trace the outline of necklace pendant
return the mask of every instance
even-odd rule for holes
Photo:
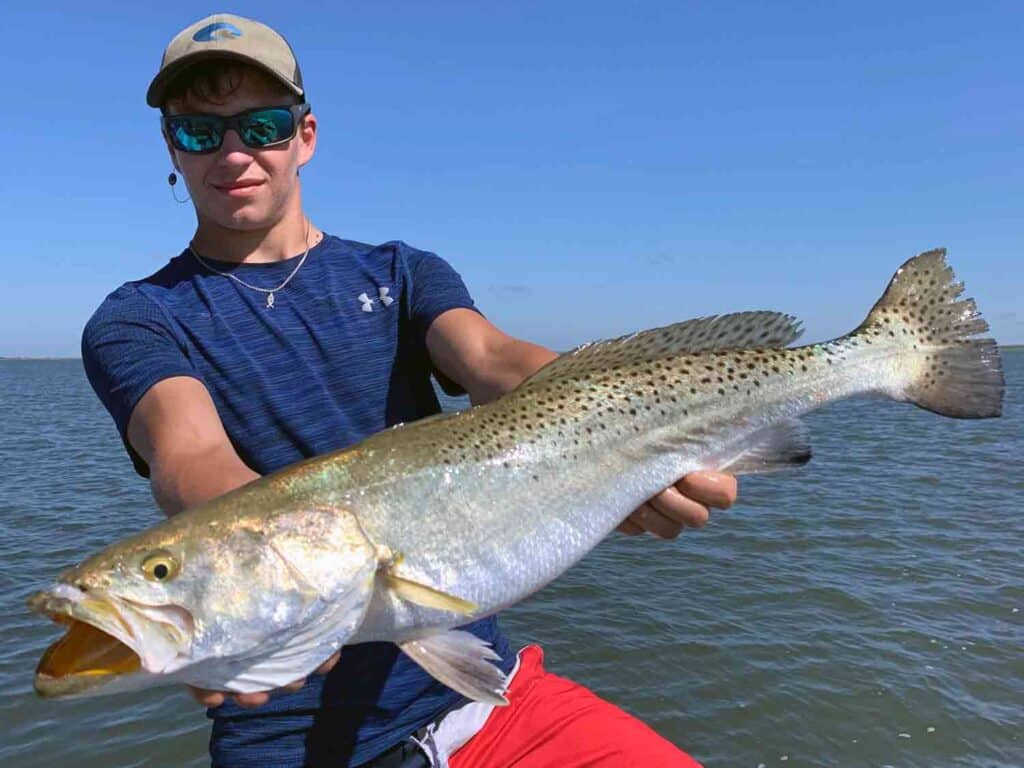
[[[269,310],[274,307],[275,299],[274,294],[275,293],[271,292],[267,294],[266,302],[266,306]]]

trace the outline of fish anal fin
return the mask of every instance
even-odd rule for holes
[[[585,344],[551,361],[522,383],[522,387],[557,378],[574,378],[596,368],[606,368],[650,362],[680,355],[719,349],[758,348],[782,348],[795,341],[802,332],[801,324],[795,317],[774,311],[749,311],[694,319],[609,340]]]
[[[472,602],[444,592],[430,586],[399,576],[390,569],[386,569],[383,574],[387,587],[396,595],[403,600],[423,607],[452,612],[466,616],[471,616],[477,612],[478,606]]]
[[[760,474],[781,471],[806,464],[812,456],[808,429],[804,423],[797,419],[788,419],[757,432],[752,442],[748,443],[743,451],[729,460],[727,464],[721,467],[720,471],[732,474]]]
[[[454,630],[402,643],[398,647],[433,677],[454,690],[471,699],[496,706],[506,706],[508,702],[504,695],[507,683],[504,673],[491,662],[501,659],[489,644],[472,634],[462,630]]]

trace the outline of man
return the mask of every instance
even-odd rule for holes
[[[505,335],[478,312],[458,274],[439,257],[396,241],[373,247],[323,233],[303,212],[299,171],[315,153],[318,123],[306,100],[298,65],[287,42],[270,27],[223,13],[194,23],[173,38],[147,94],[148,105],[162,109],[163,131],[175,172],[185,180],[198,222],[190,246],[153,276],[121,286],[98,309],[83,333],[83,359],[91,384],[113,417],[138,472],[149,477],[156,501],[171,516],[298,460],[343,447],[395,423],[421,418],[439,410],[429,374],[480,403],[499,397],[556,356],[551,350]],[[192,691],[213,720],[211,751],[215,765],[432,765],[466,768],[515,765],[692,766],[696,763],[638,721],[573,683],[544,672],[538,647],[515,655],[492,616],[466,628],[492,644],[511,679],[510,706],[493,712],[471,704],[429,676],[390,644],[369,643],[346,648],[313,675],[278,692],[229,696],[217,691]],[[698,472],[634,511],[619,530],[668,537],[706,522],[708,505],[727,507],[735,498],[735,480],[725,475]]]

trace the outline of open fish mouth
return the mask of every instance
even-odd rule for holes
[[[31,610],[44,614],[56,622],[68,626],[68,631],[45,651],[37,667],[34,680],[34,688],[42,697],[60,697],[86,693],[109,684],[114,680],[142,672],[160,673],[175,667],[189,647],[193,629],[192,616],[178,606],[146,606],[108,595],[96,595],[62,584],[48,591],[36,593],[29,598],[28,605]]]

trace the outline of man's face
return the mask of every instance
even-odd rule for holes
[[[262,150],[245,146],[234,129],[227,130],[221,148],[208,154],[191,154],[169,147],[175,166],[185,178],[199,218],[233,230],[259,230],[271,226],[282,218],[298,192],[298,169],[312,157],[315,148],[316,119],[307,114],[292,141]],[[249,69],[236,90],[221,103],[208,103],[192,99],[185,103],[168,104],[168,114],[204,113],[227,116],[255,108],[290,104],[293,100],[282,87],[258,72]]]

